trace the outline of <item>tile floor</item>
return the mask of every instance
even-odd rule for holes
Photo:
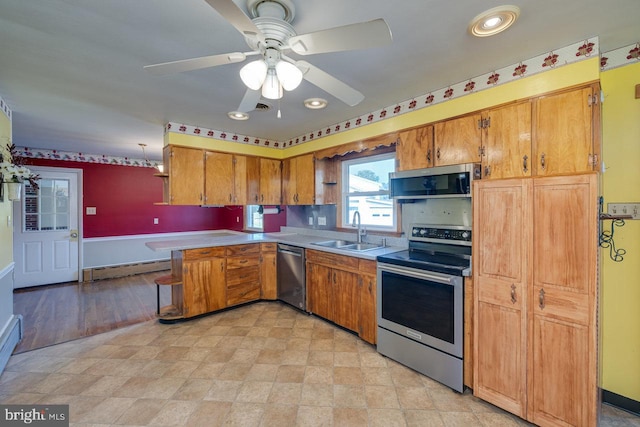
[[[306,315],[280,303],[262,302],[175,325],[164,325],[151,321],[102,334],[12,356],[0,380],[0,403],[69,404],[71,426],[386,426],[515,426],[527,423],[466,393],[460,394],[378,354],[373,347],[354,336],[320,319]],[[602,426],[640,426],[638,418],[604,405]]]

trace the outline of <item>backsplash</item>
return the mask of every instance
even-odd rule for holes
[[[334,230],[337,226],[337,212],[336,205],[305,205],[303,206],[287,206],[286,225],[292,227],[326,230]]]

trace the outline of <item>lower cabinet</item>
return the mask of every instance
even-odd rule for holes
[[[225,248],[202,248],[200,249],[192,249],[183,251],[182,260],[183,294],[183,317],[192,317],[226,307],[225,270]]]
[[[261,283],[261,298],[267,300],[277,300],[277,243],[260,243],[261,259],[261,275],[260,279]]]
[[[307,304],[308,311],[355,332],[365,341],[375,344],[376,340],[376,265],[375,261],[367,260],[319,251],[306,250]]]
[[[226,260],[227,264],[226,275],[226,305],[231,306],[259,299],[261,290],[260,285],[260,244],[250,244],[248,245],[235,245],[226,247]]]

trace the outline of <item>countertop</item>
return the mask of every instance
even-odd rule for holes
[[[325,247],[312,244],[319,242],[340,239],[356,241],[356,233],[339,232],[327,230],[318,230],[284,227],[281,232],[269,233],[247,233],[230,230],[214,230],[208,236],[188,237],[172,240],[147,242],[146,246],[156,252],[192,249],[199,248],[269,242],[283,243],[305,248],[371,260],[375,260],[377,256],[400,251],[407,248],[406,240],[401,238],[386,238],[390,245],[379,249],[363,251],[356,251]],[[362,241],[366,243],[380,243],[383,237],[374,235],[368,235]]]

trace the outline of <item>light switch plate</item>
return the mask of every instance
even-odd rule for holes
[[[326,217],[320,216],[322,217],[318,217],[318,225],[323,226],[325,226],[327,224],[326,219]]]
[[[86,215],[96,215],[96,207],[86,207]]]

